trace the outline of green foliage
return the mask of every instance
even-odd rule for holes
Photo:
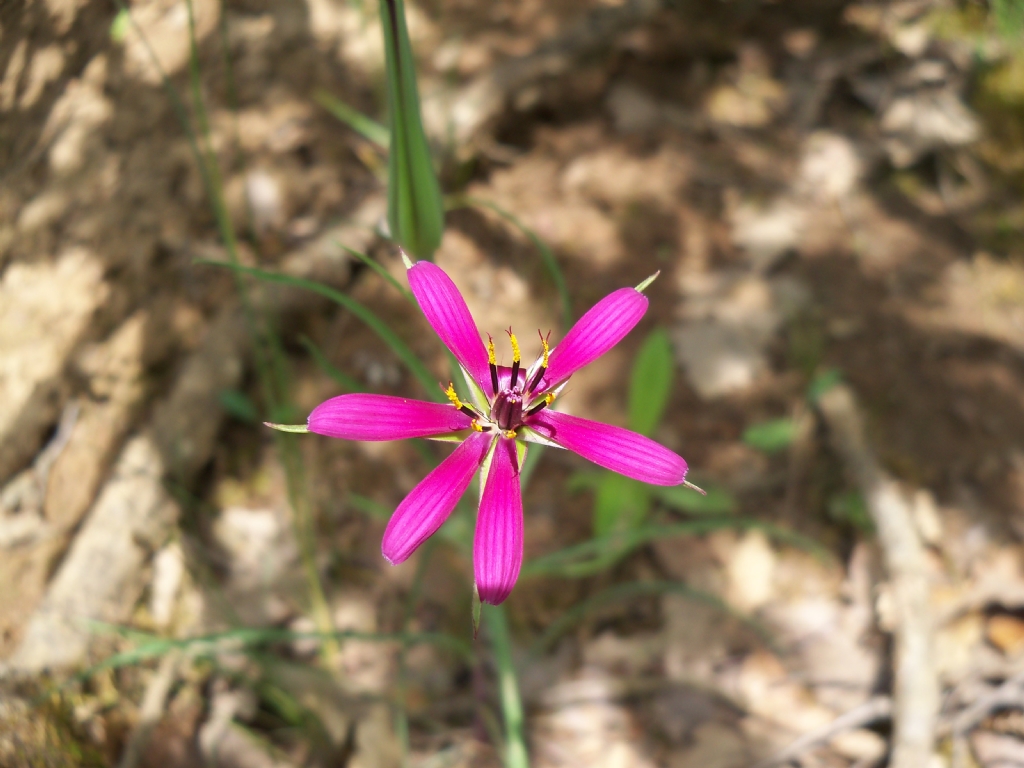
[[[1024,0],[991,0],[991,11],[998,32],[1009,41],[1013,41],[1019,46],[1024,35]]]
[[[796,426],[794,420],[787,418],[782,418],[759,423],[748,427],[744,432],[742,438],[746,444],[756,449],[769,454],[778,452],[787,448],[792,442],[796,434]]]
[[[629,425],[631,429],[644,435],[650,436],[662,419],[672,388],[674,373],[674,362],[670,340],[664,328],[658,328],[649,335],[638,353],[633,366],[629,399]]]
[[[390,133],[388,128],[343,102],[324,90],[320,89],[313,93],[313,99],[334,116],[364,138],[387,151],[390,141]]]
[[[381,0],[381,18],[385,46],[390,136],[388,196],[388,221],[392,238],[418,258],[430,259],[440,243],[444,224],[444,206],[439,183],[435,173],[422,123],[412,49],[406,25],[403,0]]]
[[[126,8],[121,8],[115,16],[110,27],[109,34],[112,42],[119,44],[124,42],[131,26],[131,18]]]
[[[714,486],[707,486],[705,496],[683,486],[663,487],[658,486],[649,488],[653,495],[658,501],[675,510],[697,516],[729,515],[735,512],[737,505],[736,499],[727,490]]]
[[[595,536],[604,536],[618,530],[636,528],[646,520],[650,504],[650,493],[648,485],[612,472],[602,472],[598,481],[593,513],[593,532]]]
[[[258,424],[261,420],[256,406],[246,394],[237,390],[222,390],[218,396],[219,402],[226,413],[240,421],[252,424]]]
[[[303,335],[298,338],[300,343],[305,348],[319,368],[344,390],[353,393],[363,392],[364,388],[355,380],[333,365],[319,348],[309,337]]]
[[[806,399],[813,405],[829,390],[843,381],[842,373],[837,369],[831,368],[816,375],[809,384],[806,395]]]
[[[827,510],[830,518],[837,522],[847,524],[864,533],[871,533],[874,529],[873,523],[867,509],[866,503],[860,493],[856,491],[851,491],[834,496],[829,499]]]

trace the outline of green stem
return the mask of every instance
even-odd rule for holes
[[[499,690],[506,730],[506,768],[529,768],[529,761],[524,736],[524,716],[512,654],[511,641],[506,615],[503,606],[493,606],[484,604],[483,612],[497,667]]]

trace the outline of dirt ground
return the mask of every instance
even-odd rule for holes
[[[1024,137],[1024,57],[1019,40],[984,2],[783,0],[426,0],[406,5],[427,122],[447,194],[486,201],[515,216],[551,248],[565,276],[576,318],[604,295],[660,270],[645,319],[617,349],[572,378],[565,411],[624,425],[633,358],[655,328],[668,331],[677,368],[667,413],[653,436],[688,459],[692,480],[730,501],[711,518],[656,502],[651,522],[714,521],[703,534],[650,540],[611,567],[586,576],[523,576],[508,602],[532,765],[612,768],[897,765],[907,639],[922,630],[923,687],[934,692],[932,764],[952,767],[1024,766]],[[342,246],[367,252],[404,284],[397,248],[381,237],[386,153],[321,107],[323,93],[383,120],[383,52],[375,3],[358,0],[194,0],[195,68],[190,70],[190,13],[180,0],[6,0],[0,15],[0,766],[296,766],[500,766],[501,710],[489,645],[470,631],[471,563],[444,539],[397,568],[378,555],[386,515],[448,449],[440,445],[346,443],[310,435],[274,442],[258,362],[278,354],[295,423],[340,387],[325,370],[333,365],[367,391],[425,397],[422,386],[357,316],[308,291],[245,280],[200,261],[228,259],[195,150],[207,129],[243,264],[321,281],[350,295],[384,319],[440,379],[447,378],[445,353],[418,311]],[[490,207],[453,208],[436,260],[458,283],[482,331],[566,332],[557,291],[532,240]],[[526,491],[526,561],[590,539],[595,500],[579,456],[548,449]],[[913,556],[898,557],[872,489],[892,488]],[[322,582],[327,620],[360,638],[325,647],[307,635],[318,628],[310,571]],[[102,662],[159,638],[191,638],[225,631],[227,640],[175,645],[107,667]],[[865,439],[851,449],[821,382],[836,383]],[[445,635],[457,645],[409,644],[371,636],[409,631]],[[281,630],[276,641],[245,645],[238,629]],[[772,446],[757,437],[764,423],[781,424],[786,438]],[[271,351],[253,328],[271,328],[280,349]]]

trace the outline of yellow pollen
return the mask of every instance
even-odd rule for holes
[[[453,383],[449,382],[449,386],[445,392],[446,395],[451,402],[453,406],[460,410],[463,406],[459,398],[454,389]]]
[[[518,341],[515,335],[510,331],[509,332],[510,342],[512,347],[513,355],[513,362],[518,364],[521,360],[521,356]]]
[[[544,396],[545,403],[549,406],[552,404],[555,399],[555,393],[549,393]]]
[[[504,437],[511,439],[514,439],[516,436],[516,431],[511,429],[503,432]]]
[[[474,431],[478,432],[482,432],[483,430],[482,426],[479,424],[478,420],[474,419],[471,423],[471,427]]]
[[[546,369],[549,364],[549,355],[550,349],[548,340],[542,335],[540,336],[543,349],[543,357],[542,361],[541,366]],[[540,334],[538,330],[539,336]]]
[[[488,343],[487,347],[488,355],[489,365],[494,366],[496,365],[495,345],[492,338],[488,334]]]

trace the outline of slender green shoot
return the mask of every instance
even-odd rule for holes
[[[499,693],[505,724],[505,768],[529,768],[529,762],[524,735],[524,715],[512,653],[512,644],[505,611],[503,606],[483,605],[482,610],[492,648],[497,669]]]
[[[383,150],[387,152],[390,142],[390,133],[387,127],[369,117],[322,89],[317,89],[313,95],[314,100],[334,116],[357,133]]]
[[[338,242],[337,244],[351,255],[359,260],[378,274],[401,294],[407,300],[413,304],[413,306],[418,306],[413,295],[409,289],[404,286],[378,262],[367,255]]]
[[[330,378],[343,389],[353,393],[364,392],[364,387],[360,383],[340,370],[329,361],[323,351],[306,335],[300,335],[299,342],[311,356],[318,367]]]

